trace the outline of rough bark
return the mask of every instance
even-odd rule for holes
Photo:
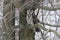
[[[27,28],[22,28],[24,29],[21,29],[19,34],[21,34],[19,36],[21,37],[18,39],[23,40],[35,40],[34,35],[35,35],[32,29]]]

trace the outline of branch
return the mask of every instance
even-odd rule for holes
[[[54,27],[60,27],[60,25],[54,25],[42,22],[39,22],[42,24]]]
[[[60,40],[60,35],[57,31],[50,29],[48,29],[41,25],[37,25],[37,24],[33,27],[37,27],[44,30],[45,31],[50,30],[47,32],[53,32]]]
[[[60,8],[54,8],[46,6],[40,6],[37,8],[42,9],[52,11],[60,10]]]

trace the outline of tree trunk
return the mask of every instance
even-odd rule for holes
[[[20,38],[18,39],[23,40],[35,40],[35,36],[34,38],[35,35],[32,29],[26,28],[24,28],[20,30],[19,35]]]

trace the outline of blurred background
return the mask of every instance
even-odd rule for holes
[[[42,32],[42,33],[39,31],[39,32],[34,31],[35,35],[34,37],[35,40],[44,40],[43,38],[45,38],[45,40],[60,40],[60,0],[38,0],[38,1],[37,0],[26,0],[24,1],[24,0],[0,0],[0,40],[22,40],[22,36],[19,36],[20,33],[22,33],[22,34],[24,37],[23,38],[25,38],[24,34],[23,34],[24,32],[23,33],[18,30],[21,30],[21,28],[24,28],[19,26],[23,26],[21,24],[24,24],[25,19],[24,18],[22,18],[22,20],[23,22],[20,21],[20,17],[25,17],[24,15],[26,14],[24,14],[23,16],[20,16],[20,14],[22,13],[22,14],[24,13],[27,12],[26,19],[27,20],[27,26],[28,24],[34,24],[32,23],[32,19],[30,14],[32,13],[33,11],[29,11],[30,10],[30,7],[33,7],[33,8],[36,7],[36,9],[34,10],[34,14],[37,15],[38,12],[38,16],[37,17],[39,19],[40,23],[44,28],[49,29],[46,31],[40,28]],[[28,8],[28,10],[27,11],[24,11],[22,12],[22,10],[24,10],[25,8]],[[36,6],[33,7],[32,5],[33,5],[33,3],[35,3],[35,5],[37,5],[37,7]],[[49,30],[54,30],[50,32]],[[32,2],[32,4],[30,3],[30,1]],[[29,19],[29,15],[30,15],[30,19]],[[41,34],[44,33],[44,35]],[[14,32],[12,33],[13,30]],[[27,38],[26,40],[28,40]],[[32,38],[31,40],[33,40]],[[40,10],[38,11],[38,10]],[[21,11],[21,13],[20,12]],[[55,32],[55,31],[57,31]],[[30,34],[32,34],[30,33]],[[12,34],[12,36],[11,35]],[[47,34],[45,35],[45,34]],[[25,2],[26,1],[26,2]],[[37,2],[36,1],[37,1]],[[39,1],[39,2],[38,2]],[[20,3],[20,4],[19,3]],[[12,6],[11,5],[12,5]],[[10,6],[11,6],[11,7]],[[36,22],[36,21],[35,21]],[[24,25],[25,26],[25,25]],[[15,30],[15,31],[14,30]],[[49,32],[48,32],[49,31]],[[20,32],[20,33],[19,33]],[[27,33],[28,34],[28,33]],[[44,36],[44,37],[43,37]],[[21,38],[20,37],[21,37]],[[25,39],[24,39],[25,40]]]

